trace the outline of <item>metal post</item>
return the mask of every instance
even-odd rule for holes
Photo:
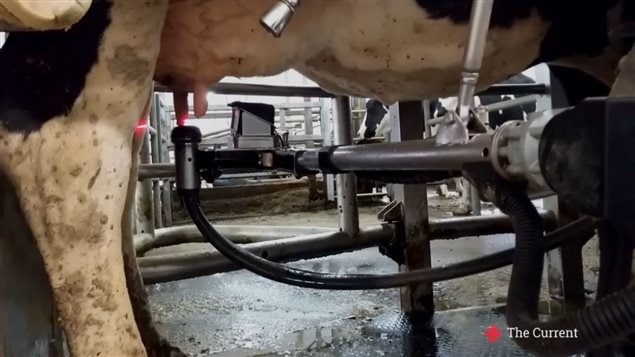
[[[431,111],[430,104],[431,100],[426,100],[422,101],[424,116],[423,114],[424,128],[425,133],[424,138],[428,138],[432,137],[431,127],[428,123],[428,122],[432,117],[433,113]]]
[[[322,146],[328,146],[333,145],[333,140],[332,123],[331,116],[332,100],[328,99],[320,99],[321,106],[320,109],[320,119],[322,138],[323,136]],[[335,190],[334,175],[326,174],[323,178],[325,186],[326,197],[327,201],[331,202],[335,201]]]
[[[146,179],[137,184],[136,193],[136,200],[135,204],[136,212],[136,234],[147,233],[153,235],[155,230],[154,219],[154,206],[152,202],[152,179]],[[149,132],[144,137],[141,146],[139,161],[140,164],[150,164],[151,160]]]
[[[279,111],[279,120],[280,130],[284,132],[285,131],[287,130],[286,125],[286,108],[280,108]]]
[[[170,179],[162,180],[162,203],[164,222],[164,227],[170,227],[173,225],[172,206],[172,182]]]
[[[308,107],[304,109],[304,114],[305,136],[308,138],[305,144],[307,149],[314,148],[313,129],[313,121],[312,108]],[[316,175],[308,175],[309,201],[315,201],[319,199],[319,195],[318,191]],[[312,100],[309,98],[304,98],[304,102],[309,102]]]
[[[427,184],[412,184],[410,185],[393,185],[392,189],[395,200],[402,202],[404,207],[403,218],[406,252],[406,264],[399,267],[400,271],[405,271],[431,267],[427,194]],[[423,113],[421,101],[414,102],[400,102],[390,107],[391,130],[390,141],[393,142],[422,139],[424,131]],[[434,313],[434,307],[432,283],[412,286],[401,288],[401,306],[404,311],[410,313],[422,313],[426,315]]]
[[[354,174],[338,174],[336,178],[337,201],[340,220],[340,230],[353,237],[359,230],[359,220],[357,207],[356,186],[356,179]],[[334,116],[334,145],[351,145],[353,142],[353,136],[351,128],[352,124],[349,97],[341,96],[336,97],[336,113]]]
[[[154,99],[152,103],[153,107],[153,112],[155,116],[157,139],[157,156],[158,162],[165,162],[167,156],[163,154],[167,148],[167,142],[164,133],[170,134],[170,130],[166,131],[164,129],[165,123],[164,116],[162,112],[162,105],[161,100],[159,94],[155,94]]]
[[[157,135],[159,138],[159,161],[162,163],[170,163],[168,143],[168,137],[171,132],[172,128],[171,122],[166,114],[165,110],[159,94],[155,94],[157,125]],[[163,224],[164,227],[169,227],[173,225],[172,206],[172,182],[169,178],[162,181],[161,198],[162,216],[164,221]]]
[[[472,211],[472,215],[476,216],[480,216],[482,211],[481,202],[478,189],[472,184],[471,185],[468,181],[470,193],[470,203]]]
[[[162,138],[160,135],[161,131],[159,127],[160,123],[157,116],[157,96],[154,96],[151,106],[150,115],[150,127],[155,129],[157,135],[150,136],[151,150],[151,159],[153,164],[161,162],[160,157],[160,142]],[[152,199],[154,215],[154,221],[155,227],[159,228],[163,227],[161,204],[161,193],[160,182],[157,180],[152,180]]]

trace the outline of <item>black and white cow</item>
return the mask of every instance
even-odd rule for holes
[[[194,113],[201,116],[206,110],[206,86],[228,76],[266,76],[294,68],[327,90],[339,94],[378,99],[387,105],[397,101],[452,96],[456,93],[472,0],[338,1],[306,0],[281,38],[274,38],[260,27],[259,19],[275,0],[202,1],[198,0],[60,0],[56,1],[0,0],[0,25],[13,30],[28,29],[41,31],[32,33],[12,33],[0,53],[0,169],[11,180],[44,261],[72,354],[76,356],[143,356],[157,353],[142,325],[150,320],[142,307],[144,296],[131,250],[129,209],[136,176],[135,127],[150,98],[153,77],[174,89],[176,111],[182,118],[187,112],[186,91],[194,91]],[[480,89],[518,73],[538,62],[557,61],[584,69],[610,86],[624,49],[609,41],[609,13],[621,0],[592,0],[586,1],[496,0],[479,85]]]
[[[385,137],[390,131],[388,106],[387,107],[379,101],[375,99],[371,99],[366,102],[366,113],[358,131],[357,136],[362,139],[357,143],[362,144],[366,143],[368,139],[376,137]]]

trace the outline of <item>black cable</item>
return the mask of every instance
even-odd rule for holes
[[[180,191],[184,204],[196,225],[203,235],[219,252],[238,265],[252,272],[269,279],[286,284],[315,289],[350,290],[382,289],[393,288],[415,284],[449,280],[479,273],[499,268],[511,264],[514,254],[514,249],[509,249],[475,259],[440,268],[422,269],[401,273],[381,275],[343,275],[318,273],[292,268],[285,265],[272,262],[246,251],[225,238],[210,224],[201,208],[195,191]],[[544,246],[547,250],[554,249],[568,239],[590,231],[596,226],[595,220],[589,217],[583,217],[547,235]]]
[[[545,321],[540,320],[538,314],[538,303],[541,284],[545,248],[540,216],[531,202],[521,190],[506,190],[499,186],[495,203],[500,209],[511,217],[516,231],[516,247],[508,293],[506,307],[508,327],[532,332],[530,336],[514,340],[524,349],[540,356],[566,356],[592,350],[623,339],[629,334],[635,332],[635,284],[605,297],[591,305],[559,318],[555,318]],[[576,335],[569,338],[550,338],[533,335],[536,329],[540,331],[570,331]]]

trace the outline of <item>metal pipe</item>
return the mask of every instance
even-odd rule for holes
[[[470,195],[470,203],[472,211],[472,215],[477,216],[481,215],[481,202],[479,192],[477,187],[470,183],[469,185]]]
[[[472,163],[489,162],[488,154],[491,146],[491,136],[486,134],[477,136],[465,145],[436,146],[434,139],[404,141],[393,143],[368,145],[346,146],[335,148],[330,156],[331,164],[343,171],[376,171],[380,170],[401,171],[405,170],[412,171],[435,170],[460,170],[465,163]],[[312,164],[318,160],[310,160]]]
[[[429,223],[431,240],[453,239],[472,236],[483,236],[513,232],[513,227],[508,217],[503,214],[489,214],[475,217],[432,218]],[[240,225],[216,225],[216,229],[234,243],[244,244],[268,241],[299,236],[334,233],[337,231],[331,228],[295,226],[262,226]],[[156,229],[154,238],[151,234],[140,234],[134,236],[136,255],[142,255],[153,249],[187,243],[203,243],[207,242],[194,225],[182,226]],[[557,224],[555,214],[551,211],[539,210],[545,226],[547,230],[555,229]]]
[[[353,237],[359,230],[359,219],[357,206],[356,187],[356,178],[354,174],[348,173],[346,174],[339,174],[335,176],[336,184],[337,201],[340,223],[340,230]],[[353,140],[351,110],[349,97],[341,96],[336,97],[336,105],[334,119],[334,145],[353,145]]]
[[[520,97],[509,100],[502,101],[485,106],[484,107],[488,112],[492,112],[506,109],[522,105],[529,104],[536,102],[540,97],[539,95],[530,95],[528,96]]]
[[[477,236],[485,236],[499,234],[513,233],[513,228],[512,223],[508,216],[503,214],[485,214],[487,215],[443,218],[430,218],[429,223],[430,240],[443,240],[454,239]],[[554,211],[538,210],[543,220],[545,230],[549,231],[554,230],[557,226],[557,220]]]
[[[469,27],[469,34],[464,54],[463,63],[463,69],[458,98],[459,116],[461,121],[466,123],[469,118],[469,113],[478,81],[479,73],[482,66],[490,20],[493,7],[493,0],[475,0],[472,4],[471,15]]]
[[[278,86],[238,83],[218,83],[209,87],[209,91],[213,92],[217,94],[236,95],[272,96],[293,97],[330,98],[336,98],[334,94],[329,93],[318,87],[298,86]],[[155,85],[154,91],[160,93],[172,93],[172,90],[165,86],[161,85]],[[190,88],[189,92],[193,91]]]
[[[432,137],[431,126],[429,122],[432,118],[433,113],[431,112],[430,107],[430,100],[425,100],[423,101],[422,101],[424,117],[423,119],[424,121],[424,138],[427,139]]]
[[[148,126],[154,130],[155,135],[150,137],[151,147],[151,156],[152,164],[160,163],[160,141],[163,139],[157,135],[160,124],[157,111],[157,97],[153,96],[150,113],[150,126]],[[153,210],[154,214],[154,220],[155,228],[162,228],[163,226],[161,200],[161,189],[159,181],[152,181],[152,195],[153,193],[152,201],[154,208]]]
[[[325,233],[275,240],[244,245],[244,249],[273,261],[285,262],[303,259],[310,259],[352,251],[375,246],[392,238],[393,232],[389,225],[385,225],[360,231],[354,238],[343,232]],[[202,252],[165,256],[142,257],[138,259],[139,264],[144,283],[150,284],[186,279],[237,270],[241,268],[216,251]]]
[[[383,197],[388,195],[388,193],[384,192],[373,192],[369,193],[359,193],[357,194],[357,198],[368,198],[379,197]]]
[[[387,225],[360,230],[357,236],[351,237],[342,232],[323,233],[261,242],[243,245],[245,249],[273,261],[284,262],[322,257],[366,248],[378,245],[391,239],[393,235],[392,227]],[[216,251],[201,252],[171,255],[164,255],[149,257],[142,257],[138,259],[141,273],[146,284],[160,283],[197,277],[238,270],[240,268]],[[500,214],[472,217],[458,217],[430,220],[430,233],[432,239],[452,239],[473,236],[509,233],[513,231],[511,223],[508,216]],[[556,226],[555,214],[550,211],[541,211],[546,230],[553,230]]]
[[[176,170],[174,164],[164,163],[158,164],[143,164],[139,165],[139,175],[138,173],[139,180],[167,178],[174,178],[176,174]],[[229,173],[233,171],[228,168],[218,180],[223,180],[245,178],[263,178],[279,176],[289,176],[290,172],[278,171],[257,172],[235,173]]]
[[[335,98],[336,95],[329,93],[318,87],[298,86],[279,86],[239,83],[218,83],[209,87],[209,90],[217,94],[238,95],[272,96],[295,97],[328,98]],[[549,88],[544,84],[495,84],[482,91],[477,93],[477,95],[522,95],[537,94],[544,95],[549,93]],[[171,88],[157,83],[154,88],[155,93],[172,93]],[[188,92],[193,92],[190,88]]]
[[[521,97],[510,100],[503,101],[488,105],[483,107],[488,111],[486,112],[491,112],[508,109],[513,107],[536,102],[540,97],[540,95],[528,95],[530,96]],[[438,117],[427,120],[429,126],[433,126],[439,124],[446,118],[442,117]]]
[[[534,94],[543,95],[547,95],[551,92],[547,85],[540,83],[542,84],[496,84],[491,86],[484,90],[477,93],[476,96],[495,95],[529,95]]]
[[[202,135],[202,137],[203,139],[220,135],[226,135],[230,133],[231,131],[231,129],[227,128],[219,130],[210,132]]]
[[[142,180],[158,178],[174,178],[176,175],[176,169],[174,164],[164,163],[160,163],[156,164],[140,164],[138,172],[138,179],[142,181]]]
[[[152,203],[152,182],[149,180],[141,180],[140,184],[137,186],[135,198],[136,228],[136,233],[143,233],[154,234],[155,227],[154,222],[154,207]],[[145,133],[139,154],[139,162],[141,167],[144,164],[151,164],[152,159],[151,156],[149,133]]]
[[[435,146],[435,139],[415,140],[402,142],[370,145],[355,145],[334,147],[330,154],[330,164],[342,171],[379,171],[383,170],[396,171],[451,170],[460,170],[464,164],[489,162],[489,151],[491,147],[491,134],[477,135],[465,145]],[[151,165],[139,165],[139,179],[174,177],[175,173],[174,164],[155,164]],[[305,169],[317,171],[321,169],[318,157],[318,150],[307,150],[298,160],[297,164]],[[343,136],[336,139],[336,144],[342,142]]]
[[[507,215],[501,214],[486,214],[488,215],[429,219],[431,240],[438,240],[453,239],[474,236],[483,236],[513,232],[513,226]],[[280,226],[217,225],[217,230],[236,243],[245,244],[304,235],[309,235],[325,233],[334,233],[335,229],[319,227]],[[145,234],[135,236],[135,249],[139,255],[143,254],[152,249],[167,246],[189,243],[202,243],[207,242],[194,225],[156,229],[155,237]],[[547,231],[555,229],[557,224],[556,217],[553,211],[539,210]]]
[[[222,234],[234,243],[243,244],[274,240],[276,239],[307,235],[330,233],[338,231],[331,228],[315,227],[293,226],[263,226],[241,225],[216,225],[215,228]],[[144,234],[135,236],[135,240],[134,244],[137,255],[141,256],[151,250],[163,247],[189,243],[203,243],[207,242],[203,237],[198,229],[193,225],[181,226],[157,229],[156,228],[154,237],[150,235]]]

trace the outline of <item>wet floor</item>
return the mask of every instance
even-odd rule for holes
[[[170,283],[148,286],[154,315],[161,333],[191,356],[424,356],[524,356],[505,335],[498,343],[488,343],[483,334],[488,325],[496,325],[504,331],[504,317],[500,310],[492,307],[505,301],[510,268],[502,268],[483,274],[434,284],[435,302],[438,312],[431,321],[423,317],[407,318],[399,312],[398,290],[362,291],[326,291],[298,288],[273,282],[244,271],[240,271]],[[373,248],[351,253],[291,263],[295,267],[328,273],[394,273],[398,266]],[[442,266],[512,247],[513,235],[496,236],[432,242],[433,266]],[[309,225],[314,226],[337,227],[337,215],[329,211],[264,217],[221,222],[229,224]],[[587,290],[594,290],[597,268],[597,256],[593,240],[584,251]],[[360,213],[361,225],[377,224],[374,208],[361,208]],[[192,244],[178,249],[209,249],[206,245]],[[548,298],[543,288],[543,300]]]

